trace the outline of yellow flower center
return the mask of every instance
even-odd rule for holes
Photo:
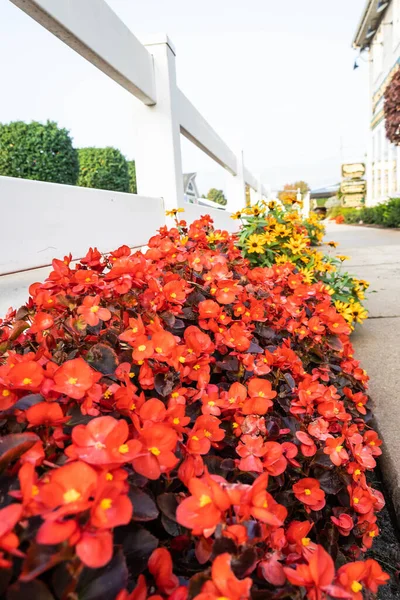
[[[99,306],[93,306],[90,308],[90,312],[95,313],[97,313],[99,309]]]
[[[306,547],[310,544],[310,538],[306,537],[303,537],[301,541],[302,545]]]
[[[127,444],[123,444],[119,446],[118,450],[121,454],[125,454],[129,452],[129,448]]]
[[[106,475],[106,480],[108,481],[112,481],[114,477],[113,477],[112,473],[108,472]]]
[[[200,496],[199,503],[200,507],[203,507],[213,502],[212,501],[210,497],[210,496],[204,494]]]
[[[181,363],[185,363],[185,357],[181,356],[179,358],[179,362]]]
[[[34,497],[38,495],[39,494],[39,490],[38,486],[34,485],[32,487],[31,493],[32,497]]]
[[[111,508],[112,506],[112,500],[109,498],[105,498],[101,500],[100,505],[101,509],[103,510],[107,510]]]
[[[152,454],[156,456],[160,455],[161,452],[160,451],[157,447],[152,447],[150,448],[149,449],[149,450]]]
[[[175,292],[174,292],[170,294],[170,297],[175,299],[177,296]]]
[[[204,430],[204,434],[206,438],[211,437],[212,434],[207,430]]]
[[[77,384],[78,379],[73,377],[72,377],[68,379],[68,383],[71,385],[73,385]]]
[[[90,277],[86,277],[85,281],[88,282],[92,281],[91,280],[91,278]]]
[[[360,503],[359,502],[359,498],[355,497],[353,499],[353,503],[356,504]]]
[[[195,441],[199,441],[199,440],[198,436],[194,436],[196,435],[192,436],[192,439]]]
[[[212,407],[215,406],[215,402],[214,401],[210,401],[209,400],[208,405]]]
[[[372,538],[376,536],[376,535],[375,531],[370,531],[368,535]]]
[[[8,397],[10,394],[11,393],[10,390],[6,389],[5,388],[2,392],[2,396],[4,397]]]
[[[307,488],[304,490],[305,495],[307,496],[311,495],[311,490]]]
[[[32,383],[32,380],[29,378],[24,378],[22,382],[24,386],[25,385],[28,385]]]
[[[156,349],[155,349],[157,353],[162,353],[162,348],[160,347],[156,347]]]
[[[140,352],[144,352],[146,350],[146,346],[143,344],[139,346],[138,349]]]
[[[353,581],[351,585],[351,590],[355,593],[357,593],[361,591],[363,586],[362,585],[362,584],[357,581]]]
[[[336,447],[335,451],[338,453],[344,448],[342,447],[344,446],[340,445]]]
[[[77,501],[81,496],[81,495],[78,491],[74,489],[70,489],[63,494],[64,501],[67,503],[71,503]]]
[[[268,509],[268,504],[267,500],[265,500],[262,505],[262,507],[266,509],[267,507]]]
[[[360,469],[356,469],[354,472],[355,475],[358,476],[361,474],[361,470]]]
[[[173,424],[178,425],[180,423],[180,419],[176,417],[176,418],[173,419]]]
[[[200,365],[196,364],[197,365],[194,365],[193,369],[196,370],[196,371],[200,369]]]

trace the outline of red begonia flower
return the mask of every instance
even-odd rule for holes
[[[320,483],[316,479],[310,478],[303,478],[293,485],[293,490],[296,497],[299,500],[312,510],[321,510],[325,505],[325,492],[320,487]]]
[[[87,391],[101,378],[101,374],[94,371],[83,358],[77,358],[66,362],[57,369],[54,375],[54,381],[53,390],[77,400],[82,399]]]

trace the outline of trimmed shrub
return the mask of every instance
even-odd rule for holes
[[[37,122],[25,123],[21,121],[17,121],[7,124],[0,124],[0,175],[42,181],[75,185],[78,177],[79,167],[77,152],[72,145],[72,140],[67,129],[59,128],[55,122],[49,121],[45,124]]]
[[[136,169],[135,162],[136,161],[132,160],[128,162],[129,184],[129,192],[136,194],[137,194],[137,190]]]
[[[84,187],[125,192],[130,192],[130,181],[128,169],[128,162],[119,150],[111,147],[101,148],[89,147],[78,149],[79,163],[79,172],[78,185]]]
[[[400,227],[400,198],[393,198],[388,201],[372,207],[364,207],[360,209],[340,207],[334,207],[329,213],[329,218],[335,218],[340,215],[344,217],[344,222],[349,224],[361,222],[365,224],[374,224],[386,227]]]

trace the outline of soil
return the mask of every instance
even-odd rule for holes
[[[372,558],[376,560],[386,572],[390,574],[391,578],[390,582],[385,586],[381,587],[378,596],[378,600],[400,600],[400,539],[395,516],[394,511],[389,498],[385,496],[386,502],[385,508],[379,513],[377,523],[380,529],[380,535],[374,541],[373,547],[366,555],[367,558]],[[382,491],[385,495],[385,490],[383,486],[380,472],[377,468],[370,480],[371,486]]]

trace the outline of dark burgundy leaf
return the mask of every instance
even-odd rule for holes
[[[328,471],[324,470],[321,474],[314,472],[314,474],[318,480],[322,489],[323,489],[326,494],[332,494],[337,495],[344,486],[344,482],[340,478],[336,470],[330,470]]]
[[[247,353],[257,354],[261,354],[264,353],[264,350],[257,344],[251,341],[250,346],[247,351]]]
[[[220,554],[222,554],[226,552],[230,554],[236,554],[237,550],[237,547],[234,541],[230,538],[222,537],[222,538],[215,540],[213,544],[212,553],[213,558]]]
[[[15,317],[15,320],[18,321],[26,318],[26,317],[29,313],[29,311],[25,304],[17,310]]]
[[[172,313],[168,312],[163,312],[160,316],[169,328],[173,328],[175,325],[176,318]]]
[[[284,373],[283,375],[291,390],[293,390],[296,386],[295,380],[294,379],[290,373]]]
[[[232,560],[231,565],[233,571],[238,578],[242,579],[248,575],[253,571],[256,566],[259,559],[256,548],[250,547],[243,552]]]
[[[203,586],[210,578],[205,572],[200,572],[191,577],[189,584],[188,595],[188,599],[190,600],[194,598],[200,594]]]
[[[185,529],[179,526],[177,522],[169,518],[163,514],[162,513],[161,520],[162,524],[166,532],[173,537],[177,537],[185,532]]]
[[[118,365],[118,361],[117,356],[114,350],[107,345],[99,343],[94,345],[89,351],[86,357],[87,362],[95,369],[105,375],[113,375]]]
[[[314,458],[312,463],[313,465],[322,467],[326,469],[333,469],[334,465],[330,459],[329,455],[325,454],[321,448],[316,454]]]
[[[114,534],[114,543],[122,545],[123,549],[131,576],[135,576],[139,574],[146,568],[148,559],[150,555],[159,543],[158,539],[145,529],[138,525],[127,525],[115,529]]]
[[[257,335],[258,335],[263,338],[268,339],[272,339],[275,337],[276,333],[273,329],[264,325],[258,325],[256,329]]]
[[[31,432],[10,434],[0,438],[0,471],[7,467],[8,464],[18,459],[21,455],[27,451],[40,439],[39,436]]]
[[[6,598],[8,600],[54,600],[54,597],[45,584],[39,580],[33,580],[35,581],[25,582],[19,581],[13,584],[8,590]]]
[[[46,571],[52,568],[56,565],[72,557],[74,549],[65,547],[58,552],[56,552],[54,546],[43,545],[39,545],[35,543],[31,543],[24,562],[20,581],[27,582],[33,581],[37,577]]]
[[[1,568],[0,571],[0,597],[3,597],[3,595],[6,591],[10,582],[12,575],[12,571],[11,569]],[[27,600],[26,598],[23,600]]]
[[[157,496],[157,503],[162,513],[171,520],[176,521],[176,511],[178,504],[175,493],[165,493]]]
[[[177,376],[172,373],[165,374],[159,373],[155,376],[155,388],[157,393],[163,397],[169,396],[173,390],[178,380]]]
[[[197,316],[195,312],[189,306],[182,308],[182,313],[185,319],[191,321],[193,321],[197,319]]]
[[[339,352],[343,351],[343,345],[339,338],[335,336],[329,336],[327,339],[327,344],[330,348]]]
[[[8,341],[14,341],[20,336],[23,331],[30,327],[30,324],[23,320],[16,320],[14,323],[8,339]]]
[[[39,394],[29,394],[20,399],[6,412],[11,412],[17,409],[20,410],[26,410],[32,406],[39,403],[44,401],[43,395]]]
[[[101,569],[85,569],[80,578],[77,589],[79,600],[107,600],[114,599],[120,591],[126,587],[128,579],[128,571],[123,551],[119,550],[107,566]],[[91,580],[88,583],[86,577]]]
[[[222,370],[229,371],[237,373],[238,369],[238,362],[237,358],[233,357],[229,357],[221,361],[217,361],[217,366]]]
[[[132,503],[134,508],[133,515],[133,520],[138,521],[150,521],[156,519],[159,513],[159,512],[155,503],[151,496],[139,488],[131,486],[130,490],[128,495]]]

